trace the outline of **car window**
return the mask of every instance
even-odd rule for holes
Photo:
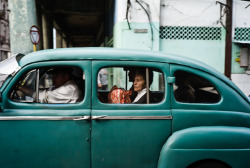
[[[84,73],[81,68],[75,67],[63,66],[65,67],[45,67],[32,70],[23,75],[12,90],[10,94],[10,99],[17,102],[33,102],[40,103],[53,104],[78,103],[82,101],[84,96],[85,90],[85,85],[83,77]]]
[[[163,76],[161,70],[144,67],[106,67],[99,70],[97,77],[98,98],[102,103],[125,104],[149,104],[158,103],[162,101],[164,97],[164,89],[165,91]]]
[[[37,70],[32,70],[27,73],[19,80],[17,85],[16,85],[15,89],[13,89],[10,95],[10,98],[15,101],[24,102],[33,102],[34,100],[33,96],[31,96],[35,93],[36,89],[36,76]],[[19,89],[20,87],[27,88],[28,88],[28,92],[26,94],[23,90]]]
[[[202,77],[185,71],[179,71],[181,70],[174,72],[175,79],[176,79],[174,87],[174,96],[176,101],[186,103],[216,103],[220,101],[220,95],[212,83]]]

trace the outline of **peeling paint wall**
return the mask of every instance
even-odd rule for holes
[[[142,1],[132,0],[124,1],[126,0],[116,0],[115,13],[114,41],[114,47],[117,48],[143,49],[148,50],[152,50],[159,51],[159,36],[160,4],[160,0],[146,0]]]
[[[221,23],[220,22],[220,9],[221,5],[214,0],[173,0],[162,0],[161,7],[161,25],[166,26],[166,25],[171,26],[196,26],[217,27],[222,27]],[[226,4],[226,0],[219,0],[218,2]],[[225,17],[222,17],[222,22],[225,26]],[[222,13],[224,13],[225,6],[223,9]]]
[[[221,5],[215,1],[207,0],[199,0],[201,1],[193,0],[174,0],[176,1],[168,0],[163,0],[161,4],[161,19],[160,26],[161,24],[160,41],[160,50],[166,53],[172,53],[189,57],[203,62],[213,67],[222,73],[224,72],[225,62],[225,34],[226,32],[224,27],[225,23],[225,19],[224,8],[226,7],[221,8]],[[221,3],[226,3],[226,1],[222,0]]]
[[[225,27],[226,23],[226,14],[228,11],[225,0],[158,0],[116,0],[115,12],[114,43],[114,48],[128,48],[161,51],[170,54],[174,54],[181,55],[198,60],[207,64],[218,70],[219,72],[224,73],[225,67],[225,56],[226,34],[227,31]],[[244,68],[240,67],[239,63],[234,60],[239,57],[241,45],[233,43],[232,54],[232,79],[242,90],[247,95],[249,95],[250,84],[248,79],[250,75],[247,75]],[[234,11],[233,15],[235,23],[248,28],[247,30],[250,34],[250,26],[249,13],[250,5],[246,11],[246,8],[249,2],[233,0]],[[239,80],[244,75],[245,80]],[[238,77],[235,73],[239,73]]]
[[[33,44],[31,43],[30,36],[30,27],[33,25],[37,25],[36,12],[35,4],[35,0],[9,0],[9,7],[10,11],[9,15],[10,27],[10,34],[11,50],[12,54],[18,53],[22,53],[26,54],[32,52],[33,52]]]

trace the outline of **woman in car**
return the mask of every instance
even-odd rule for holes
[[[134,82],[133,81],[134,91],[138,93],[134,100],[132,100],[132,103],[137,104],[146,104],[147,102],[147,92],[146,75],[146,68],[138,68],[135,73]],[[153,77],[153,73],[150,69],[148,74],[149,79],[149,83],[148,86],[150,87],[151,83],[152,85]],[[149,103],[153,103],[153,99],[150,90],[149,93]],[[148,89],[149,91],[149,88]]]

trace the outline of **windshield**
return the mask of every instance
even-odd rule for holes
[[[25,55],[21,54],[17,54],[1,62],[0,63],[0,89],[1,87],[5,81],[6,78],[10,75],[14,75],[20,68],[18,64],[19,60]]]

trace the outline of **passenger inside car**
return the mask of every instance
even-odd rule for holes
[[[146,98],[145,92],[140,92],[142,93],[138,98],[137,93],[141,90],[145,89],[146,91],[146,71],[147,67],[126,66],[124,67],[106,67],[109,72],[108,75],[108,90],[102,90],[98,89],[97,91],[98,97],[100,102],[104,103],[108,103],[117,104],[119,101],[119,104],[127,103],[128,104],[132,103],[135,104],[139,104],[148,103],[142,98]],[[164,84],[163,73],[160,71],[156,69],[148,68],[149,72],[149,84],[148,86],[150,101],[149,103],[158,103],[162,101],[164,97],[164,91],[165,87]],[[143,88],[139,89],[133,89],[135,88],[134,83],[136,72],[138,77],[142,73],[142,77],[145,82]],[[137,97],[136,101],[133,100]],[[112,97],[115,100],[111,100]],[[139,101],[140,97],[142,99]],[[101,71],[102,69],[98,70]],[[97,79],[98,81],[98,76]],[[112,94],[110,93],[113,92]]]
[[[177,87],[177,88],[174,93],[175,99],[180,102],[190,103],[194,103],[195,101],[195,91],[193,87],[191,85],[191,81],[192,79],[187,74],[183,73],[178,73],[178,72],[174,75],[178,76],[176,78],[175,84]]]
[[[127,75],[129,79],[127,80],[130,82],[134,83],[135,74],[136,68],[132,67],[127,67],[129,68],[124,68],[125,72],[126,70],[126,75],[128,70],[128,75]],[[133,83],[129,90],[131,91],[130,99],[133,100],[134,100],[137,95],[137,92],[134,91],[134,85]],[[127,90],[127,87],[126,88]]]
[[[176,77],[174,92],[174,96],[176,101],[186,103],[216,103],[220,101],[220,95],[213,85],[205,79],[203,77],[184,71],[177,71],[174,73],[175,79]]]
[[[81,101],[83,96],[81,91],[74,80],[72,80],[71,75],[73,70],[71,69],[73,68],[67,68],[63,67],[65,68],[56,68],[50,71],[49,73],[52,74],[53,86],[55,87],[51,90],[45,90],[41,92],[39,92],[39,102],[44,103],[76,103]]]
[[[146,104],[147,102],[147,92],[149,91],[149,103],[153,103],[154,98],[149,90],[149,88],[147,90],[147,85],[146,81],[147,77],[146,68],[138,68],[135,73],[134,82],[133,81],[134,91],[137,92],[137,95],[133,101],[132,99],[132,103],[139,104]],[[152,84],[153,78],[153,72],[150,70],[149,69],[148,76],[149,80],[148,81],[148,88]]]
[[[55,68],[49,67],[44,68],[36,69],[29,72],[20,80],[18,84],[11,94],[11,99],[15,101],[24,102],[50,103],[76,103],[81,102],[83,98],[85,85],[84,84],[83,76],[83,72],[80,68],[74,67],[59,67]],[[37,83],[38,78],[39,78],[39,82]]]

